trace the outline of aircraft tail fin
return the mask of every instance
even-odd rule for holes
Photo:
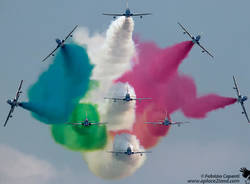
[[[167,120],[171,121],[170,115],[167,110],[166,112],[165,110],[165,115],[167,119]]]
[[[88,119],[87,115],[87,111],[85,113],[86,117],[86,121]]]
[[[126,8],[128,9],[129,8],[128,5],[128,0],[126,0]]]

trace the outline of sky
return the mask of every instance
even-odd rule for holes
[[[209,113],[207,118],[199,120],[190,119],[191,125],[171,128],[169,133],[152,152],[148,157],[144,165],[133,176],[117,181],[108,181],[98,178],[90,172],[83,160],[81,154],[69,151],[56,144],[51,137],[49,127],[32,118],[29,112],[19,108],[14,112],[14,118],[10,120],[7,128],[0,127],[0,183],[21,184],[26,183],[47,184],[86,183],[84,184],[115,183],[121,184],[130,183],[141,183],[150,184],[157,180],[157,183],[187,183],[188,179],[199,178],[202,173],[229,174],[239,174],[240,167],[250,167],[249,151],[250,126],[241,114],[241,108],[237,103],[224,109]],[[161,0],[153,1],[129,0],[129,6],[132,11],[139,12],[152,12],[153,16],[148,16],[143,19],[135,19],[135,29],[134,33],[139,35],[142,40],[152,40],[162,47],[170,46],[188,39],[178,27],[177,22],[181,22],[193,34],[203,33],[201,43],[205,46],[215,55],[214,60],[202,53],[199,48],[195,45],[188,57],[181,66],[180,70],[194,78],[200,95],[215,92],[223,96],[236,97],[233,88],[232,76],[236,75],[242,94],[250,95],[249,79],[250,65],[249,57],[250,43],[250,26],[248,22],[250,1],[246,0],[211,0],[207,1],[195,0]],[[125,10],[125,1],[119,0],[107,0],[103,1],[93,0],[45,0],[41,1],[25,0],[0,0],[0,6],[1,42],[0,46],[1,54],[0,81],[1,88],[0,103],[0,116],[3,124],[10,108],[6,104],[6,100],[14,96],[20,80],[24,79],[23,92],[27,91],[30,85],[36,81],[40,73],[46,69],[50,63],[42,63],[41,61],[55,46],[54,38],[62,37],[77,24],[88,29],[91,34],[105,32],[111,22],[112,17],[104,17],[101,13],[119,13]],[[172,119],[187,120],[180,111],[172,115]],[[24,101],[28,100],[25,93],[20,97]],[[250,113],[250,104],[246,101],[246,107]]]

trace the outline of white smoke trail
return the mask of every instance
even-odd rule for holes
[[[129,102],[119,101],[113,102],[112,100],[108,100],[108,103],[106,107],[106,112],[103,116],[104,122],[108,122],[107,126],[109,130],[116,131],[121,129],[128,129],[128,130],[132,129],[132,126],[135,119],[135,102]],[[108,93],[110,97],[113,97],[124,98],[128,88],[130,95],[134,97],[135,95],[134,89],[128,84],[120,83],[115,83],[110,89]]]
[[[109,28],[106,33],[106,37],[102,34],[95,34],[91,37],[86,29],[83,28],[78,30],[74,36],[74,40],[78,43],[86,46],[91,61],[95,66],[91,79],[93,80],[97,80],[99,83],[98,87],[90,92],[83,100],[83,102],[88,102],[98,104],[98,109],[101,115],[101,121],[109,121],[108,128],[110,130],[116,130],[127,129],[131,128],[134,122],[135,116],[135,103],[126,104],[114,103],[109,103],[109,101],[105,101],[103,97],[118,97],[116,96],[111,96],[115,90],[122,91],[123,95],[125,94],[126,90],[126,84],[121,84],[113,86],[114,85],[113,81],[119,77],[125,72],[131,68],[131,60],[135,54],[135,48],[132,36],[134,28],[134,23],[132,18],[121,17],[116,20],[112,22]]]
[[[119,179],[132,175],[137,169],[141,167],[146,159],[145,155],[139,156],[141,155],[133,155],[129,156],[124,154],[125,155],[118,155],[106,152],[109,151],[126,151],[129,145],[134,151],[141,151],[145,150],[140,146],[139,140],[133,135],[127,134],[123,134],[119,135],[116,135],[114,141],[110,137],[105,150],[92,152],[87,152],[83,153],[84,160],[87,162],[89,168],[93,173],[99,177],[110,180]]]

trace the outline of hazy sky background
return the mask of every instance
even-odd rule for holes
[[[142,19],[135,19],[135,33],[139,34],[143,40],[152,40],[162,47],[170,46],[174,44],[188,39],[177,25],[178,20],[182,23],[194,34],[203,32],[201,43],[209,49],[215,56],[214,61],[197,47],[195,45],[189,56],[181,66],[181,71],[193,77],[196,83],[200,95],[212,92],[225,96],[234,97],[232,75],[236,75],[242,93],[250,96],[249,74],[250,70],[250,62],[249,57],[250,45],[249,0],[187,0],[161,0],[153,1],[129,0],[129,6],[133,12],[152,12],[153,16],[147,16]],[[9,109],[6,100],[14,96],[20,80],[24,79],[23,92],[27,91],[28,87],[36,81],[40,73],[46,69],[51,62],[42,63],[41,61],[56,45],[54,38],[62,38],[75,24],[88,28],[91,33],[104,32],[110,24],[112,17],[101,16],[102,13],[119,13],[125,11],[125,0],[39,0],[0,0],[0,31],[1,39],[0,50],[1,56],[0,79],[1,90],[0,101],[0,117],[3,125]],[[193,124],[170,128],[170,132],[153,151],[148,157],[146,164],[132,176],[122,180],[112,182],[121,184],[130,183],[142,183],[146,184],[157,183],[185,183],[189,179],[199,178],[202,173],[229,174],[239,174],[239,169],[244,166],[250,168],[249,154],[250,150],[250,126],[242,115],[240,106],[236,104],[224,109],[209,113],[207,118],[200,120],[190,120]],[[69,151],[54,143],[47,125],[41,123],[32,118],[29,112],[19,108],[14,112],[14,118],[10,120],[7,128],[0,127],[0,180],[13,184],[28,184],[83,183],[88,184],[111,183],[95,176],[89,171],[80,154]],[[187,120],[180,112],[176,112],[171,118],[178,120]],[[36,178],[29,178],[28,173],[34,171],[35,167],[39,172]],[[21,100],[28,100],[25,93],[21,96]],[[250,114],[250,106],[248,101],[245,106]],[[26,164],[20,161],[25,156]],[[11,171],[10,176],[5,173]],[[13,162],[18,157],[19,161]]]

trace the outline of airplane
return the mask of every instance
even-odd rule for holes
[[[11,108],[8,115],[6,120],[4,124],[4,127],[6,127],[7,123],[10,117],[11,119],[12,117],[12,113],[13,113],[15,108],[19,106],[19,102],[18,101],[21,93],[22,93],[21,89],[23,81],[22,79],[19,85],[18,90],[16,94],[16,95],[13,100],[8,99],[7,102],[11,107]]]
[[[108,123],[106,122],[97,122],[89,121],[87,117],[87,112],[86,115],[86,119],[83,121],[76,122],[72,123],[68,123],[66,124],[74,125],[78,126],[79,125],[87,127],[94,125],[103,125]]]
[[[58,48],[59,49],[61,47],[63,47],[66,40],[70,37],[72,37],[72,33],[75,31],[78,26],[77,24],[70,33],[66,36],[64,40],[62,40],[58,38],[55,39],[57,40],[55,40],[57,44],[57,47],[47,56],[42,60],[43,62],[49,58],[50,56],[54,56],[54,54]]]
[[[159,120],[159,122],[143,122],[146,124],[161,125],[168,126],[177,125],[179,128],[181,124],[186,124],[191,122],[172,122],[172,119],[171,121],[170,117],[168,113],[166,113],[166,116],[164,120]]]
[[[131,13],[131,12],[128,6],[128,2],[127,0],[125,13],[119,14],[115,14],[103,13],[103,15],[109,16],[113,16],[114,20],[117,16],[123,16],[127,18],[132,17],[139,16],[141,18],[144,16],[149,15],[153,15],[150,13]]]
[[[129,146],[128,146],[126,151],[108,151],[108,153],[117,154],[115,155],[122,154],[129,156],[134,155],[140,154],[138,155],[143,156],[143,154],[149,153],[153,153],[149,151],[133,151],[131,147]]]
[[[187,34],[192,40],[193,43],[198,45],[202,50],[202,53],[206,52],[207,54],[213,58],[215,57],[206,49],[200,44],[201,35],[199,35],[195,37],[190,34],[182,24],[178,22],[178,25],[184,30],[183,34]]]
[[[130,93],[129,92],[127,87],[127,92],[125,96],[126,97],[116,98],[112,98],[104,97],[104,99],[114,100],[113,101],[113,102],[120,101],[127,102],[134,101],[149,100],[153,98],[135,98],[131,97]]]
[[[233,76],[234,85],[233,89],[235,89],[237,94],[237,99],[238,103],[240,103],[242,107],[243,111],[242,112],[243,115],[244,113],[249,124],[250,122],[250,121],[244,105],[244,102],[249,99],[248,98],[247,96],[242,96],[239,90],[239,89],[235,76]]]

